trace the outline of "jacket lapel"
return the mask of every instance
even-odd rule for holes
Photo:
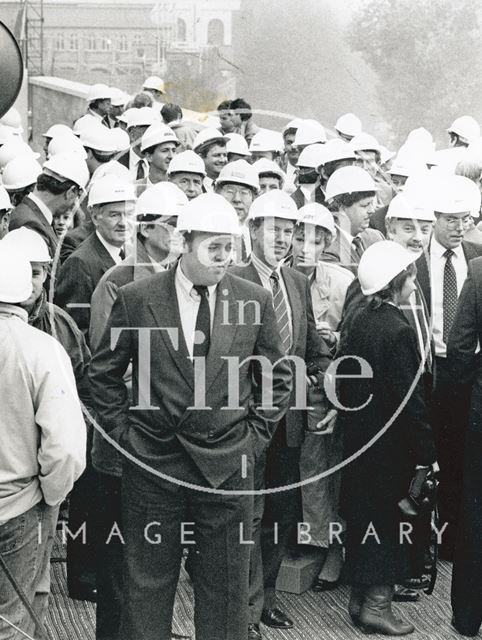
[[[300,311],[302,308],[302,301],[300,295],[293,277],[290,268],[286,267],[282,267],[281,270],[287,293],[291,310],[293,336],[291,353],[294,353],[296,345],[298,341],[300,325]]]
[[[92,241],[92,246],[99,258],[105,270],[106,271],[115,265],[115,261],[107,250],[97,236],[96,231],[91,235]]]
[[[48,222],[45,216],[37,205],[34,201],[27,197],[24,201],[26,206],[28,206],[37,218],[39,223],[43,228],[53,247],[57,247],[58,243],[58,238],[55,232],[52,227]]]
[[[162,281],[164,286],[158,290],[155,299],[149,302],[149,307],[158,327],[177,329],[178,340],[175,347],[170,337],[166,331],[162,331],[161,335],[169,351],[172,358],[188,384],[193,390],[194,386],[194,374],[193,367],[189,354],[182,329],[182,326],[174,281],[175,275],[175,268],[167,271]]]

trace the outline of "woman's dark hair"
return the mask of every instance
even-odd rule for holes
[[[370,296],[370,303],[374,308],[378,308],[384,302],[394,301],[396,294],[400,293],[408,277],[409,277],[416,273],[416,266],[414,262],[391,280],[385,288]]]
[[[366,198],[375,196],[375,192],[371,191],[367,191],[365,192],[358,192],[342,194],[338,195],[333,198],[333,207],[336,212],[342,208],[348,208],[360,201]]]
[[[61,181],[51,176],[41,172],[37,179],[37,187],[38,191],[45,191],[49,192],[54,195],[60,195],[66,192],[73,187],[80,191],[79,186],[72,181],[69,180]]]

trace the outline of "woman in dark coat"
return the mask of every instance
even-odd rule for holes
[[[429,468],[435,461],[435,449],[426,411],[423,388],[420,379],[420,360],[414,331],[400,309],[415,288],[416,267],[413,262],[417,256],[393,241],[383,241],[370,246],[361,257],[358,276],[364,295],[368,296],[368,304],[355,318],[344,341],[344,355],[355,356],[339,367],[338,374],[353,375],[340,381],[339,402],[348,410],[340,412],[340,425],[344,431],[344,459],[359,455],[344,470],[342,482],[341,509],[347,524],[345,578],[352,586],[349,611],[354,622],[365,630],[390,635],[403,635],[413,632],[413,626],[396,619],[391,608],[394,584],[402,584],[411,574],[409,541],[400,537],[401,523],[409,521],[399,508],[399,502],[408,496],[410,483],[418,467]]]

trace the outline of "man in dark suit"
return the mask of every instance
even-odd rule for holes
[[[93,359],[91,382],[95,404],[105,431],[121,445],[128,458],[124,461],[122,490],[126,588],[120,639],[170,640],[173,608],[183,546],[195,542],[192,565],[195,599],[195,636],[217,640],[245,640],[247,629],[249,545],[241,543],[251,534],[253,496],[244,494],[253,489],[253,461],[262,456],[278,421],[286,410],[291,391],[291,369],[285,360],[269,293],[226,272],[232,249],[233,235],[240,233],[235,209],[218,194],[204,194],[189,202],[178,218],[178,229],[184,231],[187,248],[177,267],[120,288],[101,344]],[[133,365],[133,407],[129,407],[123,376],[131,360]],[[272,385],[273,399],[270,407],[264,401],[264,384]],[[118,340],[111,350],[111,338],[118,333]],[[271,375],[260,365],[268,363]],[[146,350],[146,331],[151,343]]]
[[[438,449],[438,459],[440,467],[439,507],[441,527],[448,523],[442,537],[441,556],[452,560],[454,543],[460,507],[463,460],[463,446],[468,416],[468,402],[467,389],[454,383],[447,361],[447,339],[455,317],[458,297],[465,281],[470,260],[482,255],[482,246],[463,241],[465,231],[469,224],[473,202],[472,182],[467,178],[453,175],[444,177],[443,183],[437,184],[434,207],[436,220],[428,254],[420,257],[417,262],[418,280],[428,305],[431,316],[435,352],[433,373],[434,377],[431,410],[431,421]]]
[[[249,218],[252,246],[251,260],[248,265],[231,267],[232,273],[264,287],[271,294],[286,355],[299,357],[313,374],[323,372],[329,364],[329,350],[317,333],[313,313],[308,278],[291,268],[280,266],[290,249],[297,210],[293,200],[283,192],[275,190],[256,198],[251,208]],[[294,624],[276,605],[275,585],[281,564],[301,513],[300,489],[285,491],[256,496],[253,529],[254,546],[251,555],[250,584],[250,615],[249,638],[253,640],[261,637],[259,621],[276,628],[289,628]],[[257,489],[287,486],[300,481],[299,469],[300,447],[303,441],[306,422],[306,411],[293,409],[297,405],[294,392],[289,402],[291,409],[279,424],[265,456],[257,460],[255,472]]]
[[[78,203],[79,197],[89,180],[89,173],[85,161],[75,154],[58,154],[46,162],[43,166],[43,170],[38,178],[36,187],[12,212],[8,229],[13,230],[25,226],[39,233],[47,243],[50,256],[54,259],[58,243],[57,235],[52,227],[53,213],[65,213],[74,209]]]
[[[115,264],[120,263],[125,257],[123,247],[131,235],[134,216],[134,205],[136,198],[133,185],[124,183],[114,176],[108,175],[94,182],[89,193],[89,206],[95,230],[69,257],[61,267],[58,275],[55,290],[55,303],[69,312],[87,337],[90,321],[90,300],[98,282],[106,271]]]
[[[152,108],[148,107],[142,107],[132,111],[127,124],[127,131],[132,147],[116,160],[122,165],[129,169],[134,180],[143,180],[147,178],[149,171],[149,166],[147,160],[141,150],[141,143],[142,137],[149,127],[155,123],[155,114]]]
[[[321,186],[321,168],[323,161],[323,151],[324,145],[320,144],[314,144],[306,147],[301,153],[298,159],[297,166],[297,188],[291,195],[298,209],[311,202],[316,202],[323,205],[325,201],[325,195]]]

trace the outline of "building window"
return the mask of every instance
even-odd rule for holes
[[[187,41],[186,40],[186,23],[183,19],[179,18],[178,17],[177,24],[177,40],[183,42]]]
[[[107,51],[111,49],[112,43],[111,39],[106,36],[103,36],[101,40],[101,48],[103,51]]]
[[[64,34],[62,33],[57,33],[55,39],[55,43],[54,45],[56,50],[64,50],[65,48]]]
[[[119,36],[118,45],[118,49],[121,51],[127,51],[128,49],[128,42],[127,35],[123,34]]]
[[[133,47],[136,48],[142,47],[143,43],[143,40],[141,35],[139,34],[135,34],[133,40]]]
[[[90,34],[87,38],[87,49],[90,50],[96,50],[97,48],[97,40],[95,35],[94,34]]]
[[[222,21],[218,19],[212,19],[208,24],[208,29],[207,40],[208,44],[220,46],[224,44],[224,25]]]
[[[70,49],[73,50],[78,50],[79,48],[79,43],[78,34],[76,33],[71,33],[70,38]]]

